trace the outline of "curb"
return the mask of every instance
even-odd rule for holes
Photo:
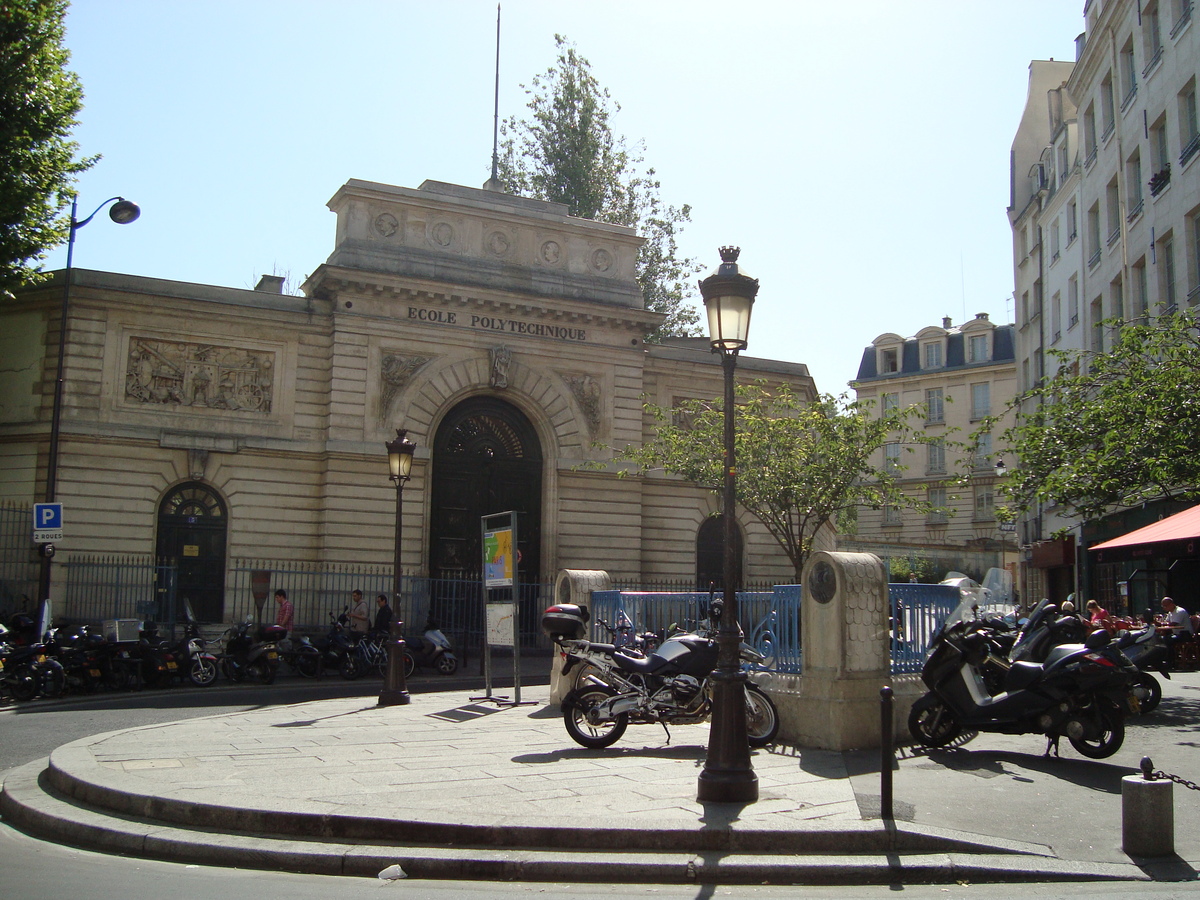
[[[593,829],[556,829],[544,838],[575,836],[570,845],[536,847],[490,846],[437,846],[410,840],[387,844],[245,832],[225,833],[214,814],[209,828],[189,828],[97,810],[55,792],[46,759],[10,771],[0,792],[0,812],[7,821],[37,837],[98,851],[195,864],[372,878],[391,865],[399,865],[412,878],[483,880],[740,884],[761,883],[824,885],[975,882],[1144,881],[1151,880],[1135,865],[1080,863],[1051,858],[1044,847],[989,841],[979,836],[896,825],[863,823],[863,829],[842,827],[801,832],[812,849],[765,853],[730,848],[703,850],[666,847],[638,850],[597,848],[587,842]],[[457,826],[459,839],[489,837],[468,825]],[[669,832],[662,836],[695,842],[696,833]],[[171,804],[151,803],[156,818]],[[422,823],[403,823],[418,832]]]

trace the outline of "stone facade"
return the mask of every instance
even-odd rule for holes
[[[438,565],[447,528],[479,529],[443,515],[453,494],[454,451],[478,436],[484,452],[534,467],[518,496],[533,498],[536,527],[521,581],[546,581],[562,568],[606,569],[620,582],[695,577],[697,529],[720,506],[717,496],[662,475],[620,477],[606,447],[640,443],[650,423],[641,404],[721,395],[722,366],[703,341],[642,342],[661,317],[645,310],[633,270],[640,239],[630,229],[568,217],[564,206],[429,181],[416,190],[351,180],[329,202],[337,217],[335,249],[295,296],[281,294],[277,278],[245,290],[75,269],[70,304],[58,493],[68,520],[61,553],[163,553],[164,502],[182,486],[199,486],[224,514],[224,556],[352,564],[392,562],[395,492],[387,477],[384,443],[403,427],[418,449],[404,501],[402,553],[405,570],[426,575]],[[12,363],[0,377],[0,500],[38,501],[44,492],[63,272],[4,306],[2,335]],[[746,578],[791,581],[788,560],[759,523],[741,514]],[[743,357],[738,377],[787,381],[802,397],[816,394],[805,366]],[[448,436],[445,427],[465,405],[481,411]]]

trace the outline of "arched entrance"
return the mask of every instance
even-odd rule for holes
[[[432,503],[429,570],[432,578],[478,578],[482,567],[480,522],[482,515],[511,511],[518,512],[519,579],[523,585],[540,582],[540,530],[542,455],[537,435],[527,417],[513,405],[492,397],[477,397],[463,401],[448,414],[438,428],[433,445]]]
[[[188,599],[197,618],[203,622],[223,622],[223,605],[227,520],[225,504],[215,491],[200,482],[187,482],[177,486],[166,495],[160,505],[158,517],[157,557],[177,566],[176,593],[178,608],[182,609],[184,598]],[[160,610],[160,615],[168,615],[170,610]]]
[[[724,515],[715,515],[705,519],[698,530],[696,560],[697,586],[699,590],[706,591],[713,587],[718,591],[723,591],[725,585],[724,578]],[[734,532],[735,584],[741,585],[743,545],[741,532],[735,522]]]

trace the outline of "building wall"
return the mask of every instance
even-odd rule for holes
[[[402,427],[419,448],[403,496],[402,560],[407,571],[424,573],[429,562],[434,438],[448,414],[469,397],[495,397],[521,410],[536,433],[541,452],[541,577],[550,578],[561,568],[605,569],[621,580],[694,578],[696,531],[720,505],[712,493],[663,476],[619,477],[609,449],[643,441],[646,397],[720,396],[723,370],[704,340],[645,346],[641,339],[662,317],[644,310],[632,266],[640,239],[628,229],[568,217],[563,206],[431,182],[416,190],[349,181],[329,203],[338,218],[336,247],[305,285],[305,296],[282,295],[269,281],[250,291],[83,270],[73,272],[58,494],[67,514],[61,559],[82,553],[155,553],[159,505],[171,490],[195,480],[217,491],[228,507],[228,557],[390,565],[394,548],[395,487],[387,478],[385,443]],[[21,366],[0,376],[8,400],[0,408],[0,498],[26,502],[43,497],[63,272],[5,307],[1,332],[28,339]],[[746,540],[745,575],[791,580],[789,562],[759,524],[739,513]],[[787,381],[802,397],[816,394],[804,365],[742,357],[739,376]]]
[[[1075,64],[1039,60],[1031,64],[1029,102],[1014,141],[1013,167],[1014,195],[1008,214],[1013,225],[1014,268],[1019,329],[1016,351],[1024,390],[1055,369],[1049,350],[1104,351],[1111,348],[1117,332],[1102,321],[1152,317],[1200,302],[1200,245],[1197,240],[1200,211],[1200,136],[1197,132],[1195,89],[1200,59],[1192,4],[1178,0],[1092,0],[1085,8],[1085,33],[1078,38]],[[1080,535],[1079,524],[1066,510],[1046,506],[1020,523],[1028,596],[1047,596],[1050,582],[1062,586],[1063,574],[1033,568],[1031,547],[1063,528]],[[1151,179],[1169,169],[1169,181],[1152,190]],[[1037,185],[1036,162],[1052,162]],[[1069,240],[1072,206],[1077,217],[1075,238]],[[1078,584],[1078,573],[1071,572],[1068,584]],[[1069,167],[1061,166],[1064,147]]]
[[[945,441],[944,466],[930,466],[930,448],[924,443],[895,444],[900,448],[901,486],[908,494],[921,499],[933,499],[932,490],[944,490],[948,514],[926,514],[904,509],[859,509],[857,534],[843,536],[838,542],[842,549],[870,550],[882,556],[932,559],[942,567],[980,573],[988,567],[1005,565],[1015,548],[995,517],[995,461],[1005,453],[998,436],[1013,422],[1008,407],[1016,393],[1016,373],[1012,345],[1013,325],[997,327],[984,313],[961,326],[953,326],[949,318],[906,339],[894,333],[881,334],[866,350],[854,386],[858,400],[874,402],[877,415],[887,402],[901,409],[919,408],[918,426],[927,438]],[[969,443],[986,415],[1002,417],[993,431],[993,450],[979,455],[954,445]],[[974,385],[987,385],[987,409],[972,409]],[[972,335],[984,340],[985,358],[973,358],[970,353]],[[928,402],[930,391],[941,391],[941,417]],[[882,469],[886,451],[880,449],[873,462]],[[963,476],[966,484],[950,483]]]

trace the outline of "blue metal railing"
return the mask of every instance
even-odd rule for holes
[[[765,669],[788,674],[801,674],[803,670],[801,646],[801,587],[797,585],[779,585],[771,592],[747,592],[738,594],[739,614],[747,642],[766,657]],[[892,610],[891,647],[891,670],[893,674],[912,674],[920,671],[932,639],[944,619],[961,602],[958,588],[946,585],[910,584],[889,584],[889,596]],[[653,593],[616,590],[592,593],[592,639],[605,641],[609,636],[595,620],[602,619],[613,625],[623,613],[633,623],[635,631],[666,631],[673,625],[693,631],[707,615],[708,592]]]

